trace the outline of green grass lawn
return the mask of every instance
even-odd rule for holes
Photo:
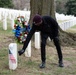
[[[70,27],[76,29],[76,25],[72,27]]]
[[[73,26],[65,31],[68,31],[66,32],[76,33],[76,25],[74,26]]]
[[[46,54],[46,68],[44,69],[40,69],[39,66],[40,62],[41,64],[40,55],[40,50],[35,49],[33,45],[32,48],[32,56],[29,58],[25,57],[24,53],[22,56],[18,56],[18,65],[17,69],[13,71],[14,70],[9,70],[8,59],[8,47],[10,43],[15,42],[14,38],[14,34],[13,34],[9,21],[8,24],[8,30],[6,30],[6,31],[2,29],[2,23],[0,23],[0,75],[76,75],[76,47],[62,47],[63,56],[64,60],[63,63],[64,61],[64,66],[66,67],[62,68],[58,67],[58,60],[57,53],[55,49],[55,47],[52,47],[46,46],[47,51],[46,49],[47,56]],[[22,47],[23,46],[18,44],[18,51],[21,47],[22,49]],[[75,28],[76,26],[74,27],[71,28]]]

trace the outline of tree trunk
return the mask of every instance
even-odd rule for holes
[[[54,19],[55,17],[55,9],[54,2],[55,4],[54,0],[30,0],[30,7],[31,11],[30,20],[30,24],[32,21],[32,19],[35,14],[39,14],[42,15],[42,16],[48,14],[46,15],[51,15]]]
[[[55,1],[54,0],[30,0],[30,9],[31,9],[31,15],[30,15],[30,20],[29,21],[30,24],[32,23],[32,19],[35,14],[37,14],[37,13],[43,16],[43,15],[49,15],[55,19]],[[64,31],[59,26],[60,42],[61,42],[61,45],[76,45],[76,35],[62,31]],[[48,41],[49,42],[49,41]],[[49,43],[48,44],[49,44]]]

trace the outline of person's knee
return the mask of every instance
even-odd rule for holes
[[[59,42],[59,37],[57,37],[59,36],[55,37],[52,39],[56,42]]]
[[[53,38],[54,44],[55,46],[59,45],[59,37],[55,37]]]

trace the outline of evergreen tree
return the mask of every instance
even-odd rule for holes
[[[12,0],[0,0],[0,7],[9,8],[13,8]]]
[[[68,0],[68,2],[66,4],[67,9],[67,13],[68,15],[72,15],[76,16],[76,0]]]
[[[60,13],[61,15],[61,13],[66,14],[66,10],[68,9],[65,8],[65,4],[66,4],[68,0],[55,0],[56,2],[56,12]]]

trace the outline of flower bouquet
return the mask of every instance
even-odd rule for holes
[[[18,43],[22,43],[26,41],[26,38],[30,30],[30,25],[26,23],[28,22],[24,20],[26,19],[22,16],[20,16],[18,17],[17,18],[15,21],[13,32],[14,32],[15,38]]]

